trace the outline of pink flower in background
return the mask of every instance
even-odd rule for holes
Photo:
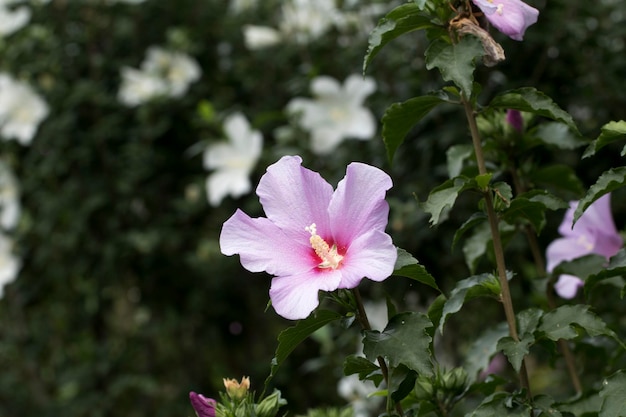
[[[472,0],[475,5],[479,7],[491,24],[502,33],[517,41],[521,41],[527,28],[536,22],[538,18],[539,11],[520,0]]]
[[[191,404],[195,411],[198,417],[216,417],[215,405],[216,407],[216,401],[210,398],[205,398],[202,394],[198,394],[194,392],[190,392],[189,396]]]
[[[523,120],[520,110],[508,109],[506,115],[506,119],[507,123],[520,133],[523,132]]]
[[[572,201],[558,230],[563,237],[555,240],[547,247],[547,269],[549,273],[563,261],[569,261],[590,254],[596,254],[601,255],[608,259],[616,254],[623,245],[623,241],[618,233],[612,217],[610,205],[610,194],[606,194],[590,205],[572,228],[574,213],[578,205],[577,201]],[[583,286],[583,281],[576,276],[564,274],[559,277],[554,289],[560,297],[570,299],[575,296],[579,288]]]
[[[389,235],[385,233],[389,208],[385,198],[386,191],[392,187],[391,177],[379,169],[362,163],[351,163],[336,190],[317,173],[301,166],[302,159],[297,156],[285,156],[269,167],[258,185],[257,192],[267,218],[252,218],[239,210],[224,223],[220,237],[221,251],[226,255],[239,254],[242,265],[251,272],[265,271],[274,276],[270,290],[272,305],[279,315],[292,320],[306,318],[319,305],[318,292],[356,287],[364,277],[380,282],[392,274],[398,253]]]

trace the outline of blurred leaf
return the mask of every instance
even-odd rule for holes
[[[603,262],[600,267],[600,272],[590,274],[585,279],[585,284],[584,288],[586,295],[599,283],[604,280],[620,276],[622,277],[626,277],[626,249],[622,248],[619,252],[610,259],[609,265],[605,267],[605,263]]]
[[[404,4],[394,9],[381,19],[377,25],[370,34],[368,49],[364,58],[363,67],[363,73],[365,73],[371,61],[386,44],[399,36],[416,30],[425,29],[433,26],[429,17],[422,12],[425,5],[414,3]]]
[[[391,163],[397,149],[404,141],[406,136],[412,128],[435,107],[440,104],[446,101],[439,96],[433,95],[427,95],[410,99],[402,103],[395,103],[388,107],[382,118],[382,134],[387,152],[388,159]]]
[[[534,343],[535,339],[532,334],[526,334],[521,337],[519,341],[515,341],[512,337],[505,337],[499,340],[497,344],[497,349],[502,350],[517,373],[520,371],[521,365],[524,358],[529,353],[529,347]]]
[[[421,313],[409,312],[397,315],[392,318],[383,332],[373,331],[365,331],[364,346],[364,352],[367,358],[373,361],[379,356],[387,359],[391,367],[396,367],[401,364],[423,375],[433,375],[433,365],[431,361],[431,345],[432,339],[431,332],[433,325],[427,316]]]
[[[599,198],[608,193],[622,187],[626,184],[626,167],[619,167],[617,168],[613,168],[601,174],[596,183],[591,186],[584,197],[579,202],[574,214],[574,224],[591,204]]]
[[[489,366],[491,359],[498,351],[497,342],[509,334],[508,326],[506,322],[502,322],[496,326],[483,331],[481,335],[473,342],[468,350],[464,363],[464,365],[471,379],[475,380],[480,372],[484,371]]]
[[[342,315],[332,311],[326,310],[317,310],[312,315],[305,319],[300,321],[295,325],[281,332],[278,337],[278,346],[276,350],[275,356],[272,360],[270,374],[264,383],[267,390],[268,384],[275,374],[278,368],[297,346],[314,332],[331,322],[342,318]]]
[[[460,176],[456,178],[448,180],[431,191],[427,200],[419,205],[423,210],[431,215],[430,222],[431,225],[437,225],[444,210],[452,208],[459,194],[464,190],[475,187],[475,182],[467,177]]]
[[[401,248],[398,248],[398,256],[394,270],[393,275],[401,276],[409,278],[422,283],[440,291],[433,276],[429,274],[424,266],[419,264],[418,260]]]
[[[448,174],[451,179],[460,175],[462,171],[464,161],[472,156],[474,151],[472,144],[464,144],[462,145],[456,145],[450,146],[446,152]]]
[[[603,401],[599,414],[599,417],[622,417],[626,416],[626,372],[620,370],[604,380],[602,389],[599,394]]]
[[[481,212],[471,214],[470,218],[465,221],[456,231],[453,239],[452,250],[456,245],[461,237],[469,230],[478,225],[486,223],[488,219],[485,213]]]
[[[440,70],[442,77],[445,81],[452,81],[468,99],[472,96],[473,76],[476,58],[484,55],[484,50],[480,41],[476,38],[472,36],[467,36],[460,39],[458,43],[452,44],[440,39],[434,40],[425,52],[426,62],[426,68],[430,70],[436,67]]]
[[[514,395],[504,392],[497,392],[484,399],[480,405],[472,413],[467,415],[469,417],[527,417],[531,415],[531,410],[529,406],[521,402]]]
[[[448,300],[444,294],[440,294],[429,306],[427,314],[432,323],[434,327],[438,327],[440,321],[442,316],[445,303]]]
[[[473,276],[460,281],[456,284],[444,306],[441,320],[438,327],[439,331],[443,334],[443,327],[448,316],[459,311],[465,302],[480,297],[487,297],[498,298],[500,291],[500,285],[498,279],[492,274],[480,274],[482,275]]]
[[[572,339],[578,337],[577,327],[584,329],[591,337],[602,335],[608,336],[618,341],[616,334],[608,328],[605,322],[595,314],[589,311],[590,306],[586,305],[564,305],[545,314],[542,319],[538,331],[542,332],[545,336],[554,341],[561,339]]]
[[[554,399],[549,396],[545,395],[538,395],[533,398],[533,408],[540,411],[537,417],[562,417],[562,413],[556,408],[557,404]]]
[[[585,190],[580,180],[571,166],[557,164],[544,167],[536,167],[530,172],[528,174],[529,179],[539,187],[551,187],[569,192],[575,195],[581,195]]]
[[[551,98],[531,87],[517,89],[504,92],[498,95],[489,103],[488,107],[492,109],[498,108],[503,109],[513,109],[532,113],[555,120],[563,122],[568,126],[577,134],[579,134],[578,130],[571,116],[557,105]],[[569,146],[566,142],[563,146]]]
[[[595,154],[599,150],[609,144],[622,139],[626,139],[626,121],[623,120],[619,121],[612,121],[601,127],[601,133],[588,147],[581,158],[586,158]],[[622,156],[625,154],[622,150]]]
[[[536,138],[537,138],[547,145],[553,145],[560,149],[564,149],[569,150],[577,148],[587,144],[588,141],[574,135],[569,125],[558,122],[547,122],[539,125],[534,133]]]

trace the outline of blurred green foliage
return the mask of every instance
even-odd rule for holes
[[[251,375],[252,390],[260,391],[273,357],[278,333],[289,324],[267,309],[269,278],[245,273],[237,259],[221,256],[217,240],[221,225],[238,207],[256,216],[262,213],[255,195],[235,200],[228,198],[216,209],[208,205],[204,189],[205,175],[198,146],[222,139],[218,121],[235,110],[241,110],[265,136],[265,151],[252,177],[255,184],[266,166],[285,153],[302,154],[308,167],[321,172],[331,183],[342,177],[347,163],[357,159],[386,169],[394,179],[389,230],[396,244],[417,256],[446,292],[469,273],[460,246],[450,250],[454,234],[477,202],[470,196],[462,196],[450,220],[431,230],[416,200],[424,201],[430,190],[447,179],[446,150],[453,144],[468,143],[466,128],[456,108],[441,106],[416,126],[396,153],[393,168],[388,165],[380,136],[368,142],[347,141],[328,157],[310,153],[304,132],[284,139],[276,128],[290,124],[282,110],[294,96],[309,96],[309,79],[321,74],[341,79],[360,71],[367,44],[366,35],[333,31],[307,45],[286,45],[258,51],[248,51],[243,42],[242,25],[273,22],[281,1],[262,1],[255,10],[233,14],[224,0],[149,0],[137,5],[99,1],[53,0],[35,7],[29,26],[0,41],[0,69],[32,83],[52,109],[28,148],[11,141],[0,141],[2,156],[10,162],[20,183],[23,215],[15,236],[23,266],[17,280],[6,287],[0,308],[0,416],[42,417],[119,416],[185,416],[193,414],[186,397],[191,389],[209,395],[221,388],[221,378]],[[626,97],[624,90],[626,11],[621,0],[528,1],[542,12],[522,43],[500,38],[508,59],[494,70],[479,70],[475,76],[484,88],[480,101],[507,89],[534,85],[571,113],[584,135],[595,138],[602,123],[626,118]],[[332,352],[354,353],[358,332],[337,328],[300,346],[279,370],[273,381],[289,402],[287,408],[303,415],[308,407],[342,404],[336,392],[336,380],[341,374],[341,356]],[[194,56],[204,73],[183,98],[158,100],[133,109],[125,107],[117,101],[121,66],[138,67],[147,48],[153,45],[169,46]],[[379,119],[389,105],[439,88],[438,75],[423,68],[425,40],[418,33],[392,41],[370,64],[367,74],[377,79],[378,91],[366,102]],[[454,364],[467,349],[467,337],[482,330],[483,315],[498,316],[497,306],[473,305],[462,318],[450,318],[446,332],[456,336],[441,342],[442,355]],[[578,163],[581,150],[530,150],[535,162],[571,164],[586,185],[620,159],[611,145],[600,152],[603,158]],[[366,284],[363,291],[371,298],[394,297],[404,308],[421,309],[437,293],[401,277],[375,288]],[[507,253],[526,271],[532,271],[528,253],[513,239]],[[548,224],[540,239],[544,246],[555,236],[560,214],[549,213]],[[534,290],[533,272],[528,272],[514,298],[523,300]],[[597,312],[624,318],[623,307],[609,302]],[[626,199],[619,195],[614,200],[614,212],[626,210]],[[386,12],[397,2],[373,1]],[[593,343],[579,345],[579,349],[593,351],[603,348]],[[618,229],[624,229],[624,217],[616,216]],[[569,192],[563,198],[581,197]]]

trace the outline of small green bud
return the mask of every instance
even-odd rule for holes
[[[279,408],[287,403],[287,401],[281,398],[281,394],[279,390],[275,390],[272,394],[265,398],[258,404],[256,406],[255,410],[257,417],[274,417],[277,413]]]

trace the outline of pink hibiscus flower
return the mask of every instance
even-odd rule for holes
[[[572,228],[574,213],[578,205],[577,201],[570,202],[570,206],[558,230],[563,237],[555,240],[547,248],[547,269],[549,273],[563,261],[569,261],[590,254],[596,254],[604,256],[607,260],[618,252],[623,245],[623,241],[617,230],[613,220],[610,204],[610,194],[606,194],[590,205]],[[555,285],[555,290],[560,297],[570,299],[574,297],[579,289],[585,283],[579,278],[572,275],[562,274]]]
[[[538,18],[539,11],[520,0],[472,0],[475,5],[479,7],[486,17],[489,22],[497,29],[504,34],[515,40],[522,41],[525,32],[528,27],[536,22]]]
[[[216,401],[210,398],[205,397],[201,394],[198,394],[194,392],[190,392],[189,397],[190,397],[190,401],[198,417],[215,417],[216,415],[215,406],[216,408]]]
[[[384,198],[387,190],[392,186],[391,178],[380,169],[361,163],[351,163],[347,168],[346,175],[339,183],[336,190],[317,173],[301,166],[302,159],[297,156],[285,156],[269,167],[258,185],[257,192],[267,217],[252,218],[239,210],[224,223],[220,237],[221,251],[226,255],[239,254],[242,265],[251,272],[265,271],[273,276],[269,294],[274,308],[279,315],[292,320],[306,318],[319,305],[318,291],[355,288],[364,277],[381,282],[392,274],[398,253],[390,237],[384,231],[387,224],[389,207]]]

